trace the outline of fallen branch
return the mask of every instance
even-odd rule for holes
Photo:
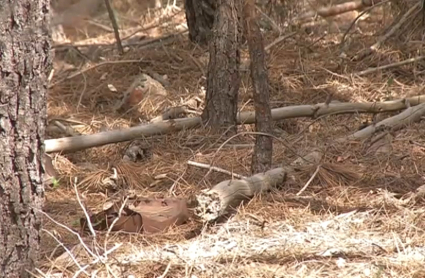
[[[395,131],[400,129],[407,125],[420,120],[425,114],[425,103],[421,104],[407,109],[401,113],[389,118],[383,120],[374,125],[372,124],[365,128],[360,130],[349,136],[345,138],[337,139],[337,141],[341,142],[347,140],[360,140],[365,139],[376,132],[383,129],[390,129],[391,131]]]
[[[274,41],[269,44],[264,48],[265,50],[268,54],[270,53],[270,49],[276,45],[291,37],[295,36],[298,33],[296,32],[291,32],[291,33],[280,36],[274,40]]]
[[[412,63],[425,59],[425,56],[419,56],[417,57],[411,58],[406,60],[395,63],[393,63],[374,68],[370,68],[366,70],[361,71],[355,74],[360,76],[368,74],[385,69],[396,67]]]
[[[110,32],[114,32],[114,29],[100,23],[93,20],[87,19],[84,21],[87,22],[87,23],[97,27],[105,31]]]
[[[79,136],[80,134],[74,130],[73,129],[72,127],[66,126],[59,121],[58,120],[54,120],[53,123],[56,127],[58,127],[61,131],[67,135],[72,136]]]
[[[296,195],[297,196],[301,195],[307,188],[316,176],[318,173],[320,169],[320,165],[319,164],[316,168],[315,172],[313,174],[310,178],[306,183],[304,186]]]
[[[383,4],[390,2],[389,0],[384,0],[384,1],[377,3],[365,9],[363,9],[363,11],[357,15],[357,16],[352,22],[345,32],[344,33],[341,40],[340,47],[341,48],[343,48],[346,38],[352,28],[364,14],[368,13],[373,9]]]
[[[353,58],[354,61],[358,61],[364,58],[375,51],[380,48],[380,46],[398,30],[407,20],[412,18],[412,14],[415,12],[419,12],[420,10],[419,8],[422,2],[419,1],[408,10],[403,16],[388,32],[378,39],[378,41],[370,47],[364,50],[363,50]]]
[[[288,166],[273,169],[266,172],[254,175],[248,178],[237,180],[227,180],[219,183],[210,189],[204,190],[196,196],[198,204],[195,210],[196,215],[204,221],[211,221],[223,216],[237,208],[243,201],[248,200],[256,195],[267,191],[283,183],[286,177],[294,172],[296,168],[307,163],[318,164],[323,156],[322,152],[315,150],[302,158],[300,157]],[[372,135],[382,127],[386,127],[392,130],[397,130],[411,123],[419,120],[425,113],[425,102],[415,107],[410,107],[398,115],[388,118],[374,125],[361,130],[351,135],[342,137],[336,140],[338,142],[344,142],[350,140],[357,140],[364,139]],[[299,193],[300,194],[305,190],[311,181],[309,181]],[[318,166],[316,172],[311,179],[315,176],[320,169]]]
[[[123,130],[117,130],[102,132],[95,134],[45,140],[45,150],[47,153],[65,151],[75,151],[104,145],[132,140],[138,138],[174,132],[187,129],[193,129],[201,126],[202,121],[200,117],[193,117],[166,121],[137,126]],[[409,98],[383,102],[351,103],[322,103],[315,105],[307,105],[291,106],[280,108],[272,109],[272,120],[279,120],[291,118],[308,117],[318,117],[331,114],[364,113],[378,113],[396,111],[407,108],[406,102],[413,106],[425,102],[425,95],[421,95]],[[251,124],[255,123],[255,112],[240,112],[237,119],[238,124]]]
[[[295,22],[301,22],[314,17],[318,15],[322,17],[327,17],[334,16],[348,12],[375,5],[383,0],[373,0],[375,1],[367,0],[359,0],[357,1],[348,2],[328,7],[322,7],[316,10],[313,10],[305,13],[295,19]]]
[[[322,153],[318,151],[315,151],[302,158],[299,158],[293,162],[290,166],[277,168],[268,171],[264,173],[256,174],[250,177],[238,180],[226,180],[219,183],[212,188],[203,191],[196,196],[198,205],[195,209],[195,214],[203,220],[206,221],[212,221],[231,212],[239,206],[243,201],[248,200],[257,194],[268,191],[284,183],[288,174],[292,173],[295,167],[301,164],[305,164],[305,160],[311,163],[319,163],[322,157]]]

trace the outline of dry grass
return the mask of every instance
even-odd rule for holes
[[[387,151],[380,154],[372,152],[367,141],[334,145],[333,139],[354,132],[371,115],[330,115],[319,119],[291,119],[274,123],[274,133],[287,143],[274,141],[274,166],[290,164],[299,155],[308,154],[313,147],[320,147],[326,153],[324,163],[312,182],[300,196],[296,195],[316,170],[316,166],[305,167],[280,189],[262,196],[258,196],[240,208],[238,214],[225,223],[207,228],[196,222],[156,235],[109,234],[85,235],[82,239],[96,255],[89,255],[74,234],[46,218],[43,228],[57,237],[71,252],[81,267],[91,263],[104,252],[119,244],[118,248],[86,269],[88,274],[95,274],[99,277],[166,277],[425,277],[425,238],[423,216],[425,211],[421,200],[408,199],[409,194],[423,184],[425,164],[425,132],[422,123],[414,124],[396,133]],[[166,108],[178,105],[196,95],[202,99],[209,52],[189,42],[186,35],[178,35],[164,43],[132,47],[120,58],[112,48],[102,48],[101,58],[107,61],[139,60],[139,62],[115,63],[96,67],[67,80],[65,72],[56,71],[48,97],[49,119],[67,119],[81,134],[90,134],[105,130],[130,127],[158,116]],[[80,196],[89,208],[100,207],[109,195],[104,182],[116,169],[124,187],[149,196],[189,196],[230,177],[223,174],[187,165],[188,159],[209,164],[249,177],[253,135],[241,135],[217,152],[224,139],[205,130],[194,130],[142,139],[152,153],[151,159],[132,165],[122,163],[122,154],[128,143],[119,143],[72,153],[55,155],[54,163],[61,177],[57,187],[48,189],[45,211],[49,216],[78,232],[78,220],[83,214],[71,181],[78,176]],[[330,93],[335,100],[350,102],[379,101],[421,94],[424,86],[422,63],[415,63],[379,71],[360,77],[351,74],[368,68],[401,61],[415,54],[412,43],[401,49],[402,40],[392,39],[383,44],[379,51],[359,61],[351,61],[341,56],[340,42],[344,31],[323,33],[329,26],[319,26],[310,34],[301,31],[271,49],[268,59],[273,107],[324,102]],[[138,109],[124,113],[114,112],[113,107],[140,71],[167,75],[170,84],[167,98],[157,103],[144,102]],[[360,22],[348,36],[344,52],[349,58],[377,41],[376,33],[393,20],[384,5],[380,9],[372,10],[370,17]],[[50,277],[60,272],[64,275],[55,277],[72,277],[79,269],[48,232],[42,232],[42,257],[39,268]],[[128,10],[126,31],[152,25],[160,16],[142,16],[134,10]],[[251,93],[252,89],[248,72],[243,72],[240,94],[240,110],[252,110]],[[84,69],[100,63],[86,60],[70,51],[57,54],[56,62],[63,59]],[[80,41],[102,43],[111,42],[113,34],[85,37],[80,32],[72,38]],[[169,34],[185,21],[181,11],[166,28],[156,28],[159,33]],[[265,35],[267,45],[278,36],[268,31]],[[253,131],[253,126],[240,126],[239,131]],[[64,135],[48,133],[49,139]],[[118,91],[108,90],[111,83]],[[136,19],[138,26],[129,24]],[[415,44],[417,54],[421,45]]]

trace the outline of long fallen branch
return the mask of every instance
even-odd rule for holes
[[[316,150],[301,158],[299,158],[288,166],[273,169],[266,172],[257,174],[250,177],[237,180],[226,180],[219,183],[210,189],[205,190],[195,196],[198,203],[195,209],[195,214],[204,221],[210,221],[215,220],[238,207],[244,200],[249,200],[255,195],[269,190],[276,186],[283,184],[287,176],[294,172],[297,167],[311,163],[318,164],[324,155],[320,151]],[[359,140],[364,139],[372,135],[381,128],[384,127],[394,130],[400,129],[409,124],[419,120],[425,113],[425,102],[417,106],[409,108],[397,115],[386,119],[376,124],[356,132],[351,135],[342,137],[336,140],[338,142],[343,142],[351,140]]]
[[[382,129],[390,129],[391,131],[395,131],[401,129],[407,125],[420,120],[420,119],[425,113],[425,103],[421,104],[407,109],[401,113],[389,118],[383,120],[374,125],[370,125],[367,127],[356,132],[355,133],[344,138],[337,139],[337,141],[342,142],[348,140],[361,140],[369,137],[369,136]]]
[[[412,58],[406,60],[377,67],[373,68],[371,68],[355,73],[355,74],[360,76],[362,75],[366,75],[375,72],[391,68],[402,66],[408,64],[417,62],[425,59],[425,56],[420,56]]]
[[[383,0],[376,0],[372,1],[368,0],[356,0],[358,1],[353,1],[340,4],[328,7],[322,7],[316,10],[309,11],[296,18],[294,21],[297,22],[304,21],[310,18],[312,18],[318,15],[322,17],[328,17],[337,15],[356,10],[366,7],[369,7],[377,4]]]
[[[66,151],[76,151],[93,147],[132,140],[138,138],[147,137],[160,134],[165,134],[187,129],[193,129],[201,126],[201,117],[188,118],[178,119],[142,125],[126,129],[103,132],[95,134],[45,140],[45,151],[48,153]],[[425,102],[425,95],[421,95],[409,98],[383,102],[351,103],[322,103],[314,105],[309,105],[289,106],[280,108],[272,109],[272,120],[279,120],[291,118],[308,117],[318,117],[333,114],[362,113],[376,113],[396,111],[407,108],[406,102],[413,106]],[[253,124],[255,121],[255,112],[243,112],[239,113],[237,118],[238,124]]]

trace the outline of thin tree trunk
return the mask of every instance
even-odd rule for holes
[[[239,49],[242,35],[241,26],[242,0],[220,0],[214,23],[213,36],[209,45],[210,60],[209,61],[207,81],[206,105],[202,117],[206,125],[215,129],[228,128],[230,132],[236,132],[237,107],[238,95],[240,84],[240,75],[239,71],[240,61],[240,54]]]
[[[49,57],[50,45],[50,37],[48,28],[49,18],[50,0],[28,0],[12,1],[0,0],[0,51],[1,55],[0,64],[0,163],[1,167],[0,182],[0,262],[2,277],[15,278],[21,278],[30,277],[28,270],[32,271],[38,257],[40,239],[39,234],[41,218],[37,210],[41,209],[44,196],[42,159],[46,117],[46,101],[47,75],[51,65],[51,61]]]
[[[270,134],[272,130],[272,118],[270,106],[269,80],[266,66],[264,46],[262,35],[259,27],[257,23],[259,21],[256,17],[255,4],[254,0],[247,0],[244,8],[245,24],[246,28],[245,29],[249,49],[251,64],[251,78],[254,88],[253,93],[255,112],[255,123],[256,131]],[[256,141],[252,158],[251,170],[253,174],[265,172],[271,168],[272,160],[272,137],[263,135],[256,135]]]

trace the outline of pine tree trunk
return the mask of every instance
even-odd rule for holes
[[[46,89],[47,75],[51,65],[50,52],[50,37],[48,29],[50,4],[49,0],[24,0],[14,1],[0,0],[0,162],[1,168],[0,183],[0,264],[2,277],[15,278],[31,277],[27,271],[32,271],[38,256],[40,239],[39,234],[41,218],[37,210],[41,209],[44,194],[42,158],[46,116]]]
[[[242,5],[242,0],[218,0],[219,5],[214,22],[213,35],[209,47],[210,58],[208,69],[207,83],[206,104],[202,117],[206,125],[215,129],[230,128],[229,131],[233,134],[237,129],[236,124],[238,93],[240,85],[240,75],[239,71],[240,63],[240,53],[239,48],[241,43],[242,31],[241,25]]]
[[[189,31],[189,39],[193,42],[203,45],[207,44],[211,36],[211,31],[213,26],[214,18],[216,7],[216,0],[185,0],[185,6],[186,18]]]

